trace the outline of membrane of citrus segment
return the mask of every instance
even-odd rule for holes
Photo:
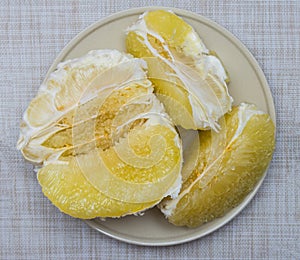
[[[228,77],[226,72],[220,60],[208,50],[192,27],[179,17],[170,11],[160,10],[145,12],[134,25],[128,28],[127,32],[126,43],[127,51],[136,57],[142,58],[147,61],[148,67],[148,77],[153,82],[157,96],[164,104],[168,113],[176,124],[188,129],[211,129],[218,130],[218,119],[231,109],[232,99],[228,93],[227,87]]]
[[[100,50],[91,52],[80,58],[62,63],[49,77],[41,87],[37,96],[31,103],[25,113],[18,145],[27,160],[44,165],[37,175],[46,196],[61,210],[75,217],[89,218],[96,217],[115,217],[138,212],[156,204],[163,198],[169,195],[174,197],[178,194],[181,183],[181,177],[180,172],[182,163],[181,144],[178,134],[160,102],[153,93],[153,88],[145,73],[145,62],[114,50]],[[91,195],[87,195],[87,190],[91,190]]]
[[[175,225],[182,226],[196,227],[215,218],[223,216],[231,209],[236,206],[251,192],[266,170],[271,159],[274,147],[275,139],[275,128],[273,122],[268,115],[260,111],[253,105],[243,103],[224,116],[224,120],[221,120],[221,130],[218,134],[213,131],[199,131],[200,147],[196,167],[188,174],[183,183],[179,196],[174,199],[166,198],[159,206],[170,222]]]

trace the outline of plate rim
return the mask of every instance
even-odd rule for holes
[[[127,9],[107,16],[98,20],[79,32],[76,36],[71,39],[59,53],[53,61],[44,78],[43,84],[53,70],[54,71],[59,63],[65,60],[66,56],[71,52],[73,48],[77,45],[86,37],[98,28],[118,19],[133,15],[140,15],[146,11],[155,10],[170,10],[182,17],[190,18],[214,29],[225,37],[236,46],[251,66],[261,84],[269,114],[273,121],[276,129],[276,114],[273,96],[266,78],[259,64],[253,55],[243,43],[233,34],[225,28],[214,21],[202,15],[186,10],[173,7],[159,6],[146,6]],[[110,231],[105,227],[101,229],[96,225],[94,220],[82,220],[93,229],[107,236],[123,242],[143,246],[169,246],[186,243],[203,237],[212,233],[228,223],[241,213],[254,197],[261,186],[268,172],[268,167],[261,178],[252,191],[238,206],[228,212],[229,214],[232,210],[236,210],[233,214],[226,218],[215,226],[210,229],[200,233],[195,232],[191,235],[182,235],[183,238],[178,240],[151,242],[144,240],[133,238],[123,234],[121,235],[114,231]],[[220,218],[226,217],[227,214],[224,216]]]

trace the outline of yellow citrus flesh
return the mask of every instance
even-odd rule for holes
[[[138,212],[155,205],[157,201],[142,204],[134,203],[125,203],[121,201],[111,199],[101,193],[88,182],[82,173],[75,159],[72,159],[69,165],[65,165],[52,163],[42,168],[38,173],[38,180],[46,197],[58,208],[63,212],[74,217],[84,219],[89,219],[99,217],[118,217],[124,215],[132,214]]]
[[[148,67],[148,78],[151,80],[155,87],[155,93],[158,98],[164,105],[168,114],[176,125],[180,125],[186,129],[198,129],[194,122],[192,114],[192,108],[188,97],[189,95],[186,89],[182,86],[182,82],[176,78],[168,76],[167,72],[171,73],[172,71],[167,65],[155,58],[143,58],[147,61]]]
[[[230,113],[226,114],[221,125],[221,130],[218,134],[211,131],[199,132],[200,148],[197,165],[183,184],[179,196],[174,200],[166,199],[161,203],[160,207],[167,216],[169,221],[175,225],[184,226],[195,227],[225,214],[231,209],[236,206],[251,192],[266,170],[271,159],[274,147],[275,139],[275,128],[273,122],[268,115],[257,110],[254,105],[249,105],[243,104],[238,107],[234,107]]]
[[[63,212],[74,217],[87,219],[97,217],[118,217],[139,212],[155,205],[165,196],[167,190],[171,189],[179,174],[181,166],[181,157],[180,150],[173,140],[177,134],[163,126],[158,125],[153,127],[155,133],[149,133],[153,136],[158,135],[164,136],[166,144],[165,150],[158,162],[152,162],[151,155],[151,150],[155,151],[163,146],[154,141],[156,148],[147,144],[135,144],[140,147],[134,149],[150,150],[150,154],[142,154],[136,153],[136,158],[128,156],[123,159],[129,160],[130,165],[120,159],[117,148],[111,147],[103,152],[102,148],[98,150],[100,157],[95,157],[91,156],[91,150],[86,154],[73,156],[68,159],[66,164],[56,163],[54,162],[47,165],[40,170],[38,174],[38,179],[42,187],[43,192],[51,201],[56,206]],[[108,170],[107,173],[112,175],[110,180],[115,181],[106,181],[107,176],[104,176],[104,167]],[[150,166],[146,161],[144,169],[142,160],[150,159]],[[142,136],[149,138],[150,135],[146,136],[143,130]],[[103,165],[99,164],[99,160],[103,160]],[[131,136],[136,134],[130,132]],[[134,140],[131,145],[135,145]],[[127,147],[120,150],[129,149]],[[127,144],[128,140],[123,142]]]
[[[162,37],[169,43],[171,47],[176,48],[177,46],[181,46],[184,42],[188,33],[189,33],[193,30],[191,26],[178,17],[173,13],[162,10],[157,10],[148,13],[145,17],[145,21],[147,25],[151,31],[159,32]],[[176,30],[173,29],[176,28]]]
[[[145,73],[145,62],[114,50],[100,50],[91,52],[83,57],[60,64],[57,70],[52,73],[42,86],[37,96],[31,103],[24,114],[24,120],[21,126],[21,133],[18,145],[26,159],[43,166],[37,175],[44,193],[60,210],[75,217],[82,218],[107,217],[117,217],[138,212],[153,206],[169,195],[174,196],[179,192],[181,177],[180,172],[182,163],[181,144],[178,134],[160,102],[153,93],[153,88]]]
[[[180,151],[174,142],[177,134],[175,132],[171,132],[167,127],[158,125],[147,128],[141,127],[135,129],[129,133],[128,139],[123,139],[114,147],[100,152],[104,162],[110,171],[119,178],[136,183],[156,183],[165,178],[170,171],[177,166],[180,159]]]
[[[144,13],[135,24],[128,28],[126,40],[126,45],[127,51],[136,57],[142,58],[147,61],[148,67],[148,76],[154,85],[157,96],[164,104],[168,113],[176,124],[188,129],[207,129],[212,128],[217,130],[218,126],[217,122],[220,117],[230,110],[232,100],[227,91],[227,85],[228,77],[220,60],[209,52],[193,28],[182,19],[171,12],[162,10],[157,10]]]

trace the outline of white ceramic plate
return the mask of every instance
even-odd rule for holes
[[[128,10],[108,17],[94,24],[80,33],[66,46],[56,59],[50,69],[47,76],[54,70],[59,62],[86,54],[89,50],[105,48],[117,49],[125,52],[125,29],[130,25],[137,20],[138,16],[147,10],[154,9],[167,9],[172,10],[186,21],[193,26],[209,49],[216,51],[229,73],[231,80],[229,90],[236,104],[243,101],[256,104],[260,109],[270,114],[275,123],[275,113],[273,100],[266,80],[258,64],[250,53],[242,43],[224,28],[206,18],[187,11],[172,8],[154,7],[142,8]],[[250,201],[256,193],[263,181],[265,174],[256,187],[240,205],[232,210],[224,216],[194,229],[174,226],[168,223],[159,210],[155,208],[146,212],[143,217],[129,216],[119,219],[108,219],[105,221],[97,220],[89,220],[85,222],[93,228],[111,237],[130,243],[142,245],[161,246],[178,244],[193,240],[204,236],[216,230],[228,222],[238,214]]]

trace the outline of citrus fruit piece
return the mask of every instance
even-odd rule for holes
[[[56,71],[52,72],[39,91],[24,114],[18,146],[25,158],[42,166],[38,173],[38,178],[44,193],[60,210],[75,217],[83,218],[106,217],[118,217],[139,212],[155,205],[167,196],[177,197],[181,184],[182,151],[181,141],[175,128],[160,102],[153,93],[152,83],[146,78],[146,62],[115,50],[90,51],[86,56],[59,64]]]
[[[170,11],[162,10],[156,10],[147,12],[140,16],[138,21],[127,29],[126,45],[127,51],[136,57],[142,58],[147,61],[148,67],[148,76],[154,85],[155,92],[160,100],[164,103],[167,112],[176,124],[188,129],[210,129],[219,130],[218,119],[231,109],[232,99],[228,93],[227,84],[229,80],[227,73],[218,57],[212,52],[208,50],[194,29],[182,19]]]
[[[254,188],[266,170],[270,162],[274,148],[275,142],[275,128],[270,116],[259,110],[253,105],[242,103],[238,107],[234,107],[230,113],[226,114],[221,122],[221,131],[217,133],[213,131],[199,131],[200,146],[198,158],[196,167],[191,171],[185,179],[178,197],[174,199],[165,198],[159,206],[161,210],[172,224],[180,226],[196,227],[215,218],[223,216],[231,209],[239,204]]]
[[[63,212],[74,217],[84,219],[89,219],[99,217],[118,217],[124,215],[132,214],[138,212],[155,205],[157,201],[142,204],[126,203],[108,198],[91,185],[86,179],[82,173],[75,159],[71,159],[68,165],[56,163],[51,163],[39,170],[38,175],[38,180],[46,197],[58,208]]]
[[[98,149],[92,149],[89,153],[76,156],[77,162],[83,174],[92,185],[108,197],[126,202],[137,203],[144,203],[159,200],[166,196],[174,193],[174,184],[176,192],[180,184],[181,156],[180,142],[176,132],[160,125],[148,126],[147,123],[139,129],[135,128],[129,132],[125,140],[121,140],[113,146],[106,150]],[[143,136],[147,141],[141,149],[151,149],[150,155],[139,155],[134,148],[135,142],[131,140],[130,135],[138,135],[140,131],[144,131]],[[161,159],[157,160],[155,152],[158,148],[162,149]],[[131,149],[131,153],[127,158],[127,151]],[[157,133],[152,133],[154,127]]]
[[[112,120],[111,115],[116,115],[123,105],[127,104],[130,100],[142,96],[152,95],[152,89],[151,84],[146,78],[144,70],[146,65],[142,60],[134,59],[130,56],[115,50],[96,50],[90,52],[84,56],[79,58],[60,63],[55,71],[51,73],[47,79],[41,86],[36,97],[30,103],[23,116],[20,137],[17,145],[26,159],[34,163],[39,164],[45,161],[57,160],[61,154],[72,147],[72,131],[81,132],[85,135],[85,131],[78,130],[80,128],[87,129],[90,125],[94,125],[96,120],[108,125]],[[115,103],[110,107],[103,105],[107,99],[112,99],[108,103]],[[83,142],[91,139],[91,136],[86,136]],[[152,102],[147,109],[151,109]],[[142,107],[146,101],[143,101]]]

